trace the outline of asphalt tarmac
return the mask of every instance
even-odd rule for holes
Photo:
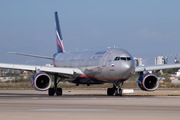
[[[64,90],[63,96],[54,96],[50,97],[47,95],[47,91],[44,92],[32,90],[0,90],[0,120],[51,120],[85,120],[83,119],[92,120],[136,120],[180,120],[180,96],[145,96],[135,95],[113,96],[107,96],[103,93],[106,93],[106,90]],[[169,90],[165,91],[168,92]]]

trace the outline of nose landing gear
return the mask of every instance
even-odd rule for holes
[[[123,82],[118,82],[113,84],[113,88],[108,88],[107,91],[107,95],[110,96],[114,95],[115,93],[115,96],[122,96],[122,91],[121,87],[123,84]]]

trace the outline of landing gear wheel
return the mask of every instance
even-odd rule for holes
[[[49,96],[54,96],[55,91],[54,88],[49,88],[48,92]]]
[[[122,89],[120,88],[116,88],[115,92],[115,96],[122,96]]]
[[[57,88],[57,84],[61,81],[62,81],[63,78],[62,78],[58,81],[57,82],[58,76],[58,74],[54,74],[54,90],[57,96],[62,96],[62,88]]]
[[[120,89],[119,92],[119,96],[122,96],[122,89]]]
[[[58,96],[62,96],[62,88],[57,88],[56,95]]]
[[[109,96],[113,96],[114,92],[114,88],[108,88],[107,91],[107,95]]]

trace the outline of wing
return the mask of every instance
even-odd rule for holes
[[[39,72],[37,71],[45,72],[50,74],[57,73],[63,76],[76,77],[80,75],[83,75],[83,73],[80,69],[76,68],[68,68],[56,67],[40,66],[26,65],[14,64],[10,64],[0,63],[0,65],[1,71],[5,69],[12,69],[26,71]]]
[[[148,66],[138,66],[135,68],[135,72],[149,71],[154,70],[158,70],[167,69],[180,68],[180,64],[178,63],[176,64],[171,64],[167,65],[167,64],[162,65]]]

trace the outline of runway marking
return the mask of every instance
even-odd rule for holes
[[[175,91],[172,93],[179,93],[179,91]]]
[[[166,118],[124,118],[112,117],[45,117],[47,116],[43,117],[41,117],[35,116],[37,117],[23,116],[0,116],[0,118],[25,118],[23,119],[27,118],[25,119],[30,118],[41,118],[48,119],[52,118],[56,119],[57,118],[57,119],[61,118],[72,119],[111,119],[109,120],[115,119],[119,119],[120,120],[120,119],[135,120],[141,120],[139,119],[144,120],[180,120],[180,119],[176,119]]]
[[[115,110],[113,109],[36,109],[34,110],[31,111],[106,111]]]

